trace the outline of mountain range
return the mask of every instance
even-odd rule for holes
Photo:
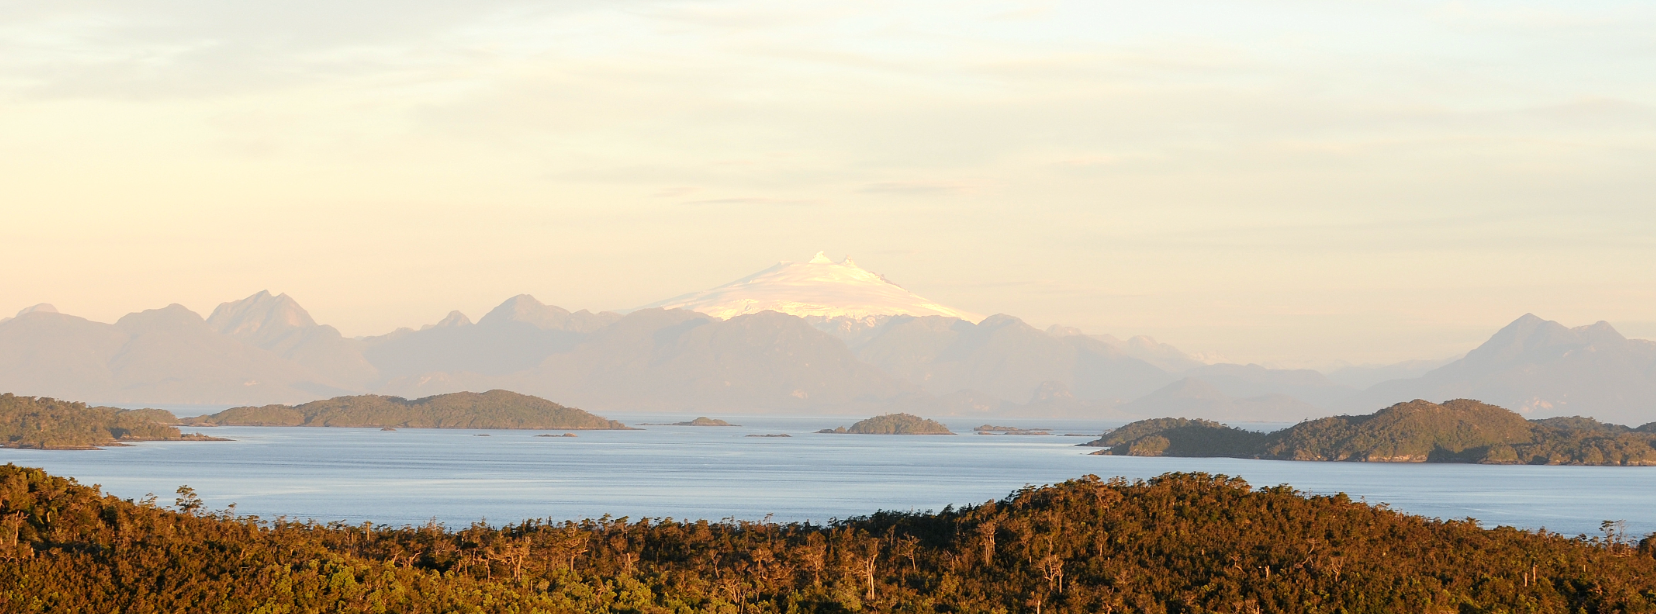
[[[0,322],[0,391],[109,404],[293,404],[350,394],[372,393],[414,397],[461,391],[510,390],[593,411],[851,413],[903,411],[928,415],[987,415],[1129,419],[1166,416],[1235,421],[1292,421],[1350,411],[1368,412],[1400,401],[1474,398],[1513,409],[1531,418],[1581,414],[1612,422],[1642,424],[1656,419],[1656,342],[1624,338],[1605,322],[1573,329],[1530,315],[1521,317],[1457,360],[1319,372],[1209,362],[1144,336],[1123,340],[1059,325],[1040,330],[1011,315],[977,316],[928,301],[850,263],[818,258],[806,263],[783,263],[735,283],[623,313],[570,311],[519,294],[475,321],[456,311],[431,326],[351,339],[312,318],[292,297],[264,292],[222,304],[205,318],[177,304],[127,315],[112,324],[93,322],[40,304]]]

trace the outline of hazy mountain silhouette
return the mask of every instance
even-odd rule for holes
[[[358,389],[371,384],[379,378],[379,370],[363,357],[363,344],[343,337],[333,326],[318,325],[303,307],[285,293],[273,296],[266,290],[244,299],[220,304],[206,320],[208,326],[219,333],[269,351],[310,369],[325,380],[342,389]]]
[[[1656,418],[1656,342],[1626,339],[1605,321],[1572,329],[1527,313],[1493,335],[1490,339],[1458,360],[1416,378],[1382,382],[1340,404],[1346,408],[1378,407],[1418,398],[1436,402],[1457,398],[1473,398],[1517,411],[1532,418],[1553,416],[1586,415],[1608,422],[1639,425]]]
[[[1143,397],[1122,405],[1118,408],[1120,412],[1145,417],[1165,417],[1198,418],[1219,421],[1285,421],[1325,415],[1326,411],[1293,397],[1278,393],[1268,393],[1239,399],[1227,394],[1211,383],[1194,377],[1186,377]]]
[[[1327,374],[1327,378],[1335,383],[1358,389],[1366,389],[1378,383],[1399,379],[1413,379],[1421,377],[1432,370],[1443,366],[1461,357],[1426,360],[1412,360],[1383,365],[1358,365],[1339,368]]]
[[[1174,379],[1169,373],[1099,341],[1085,336],[1057,337],[1032,327],[1012,315],[998,314],[976,323],[938,316],[893,316],[868,333],[852,349],[860,359],[898,377],[913,382],[935,396],[968,389],[1006,401],[1025,402],[1046,382],[1062,382],[1077,399],[1094,400],[1130,399],[1145,394]]]
[[[917,398],[918,388],[859,361],[844,344],[796,317],[774,312],[762,312],[723,320],[684,310],[641,309],[588,336],[569,350],[552,354],[534,368],[502,376],[488,376],[474,372],[430,374],[389,382],[388,393],[420,396],[456,389],[498,386],[595,410],[697,411],[715,409],[744,411],[823,412],[863,411]]]
[[[1166,371],[1176,373],[1210,364],[1198,357],[1147,336],[1136,336],[1123,340],[1110,335],[1095,334],[1087,335],[1078,328],[1058,325],[1051,325],[1046,332],[1051,335],[1057,337],[1085,336],[1099,341],[1122,352],[1128,356],[1142,360]]]
[[[475,322],[455,311],[436,324],[353,340],[316,321],[290,296],[262,292],[220,305],[207,320],[179,305],[131,314],[112,324],[95,323],[40,304],[0,322],[0,390],[104,403],[294,403],[347,394],[373,393],[419,396],[450,392],[507,389],[594,410],[870,413],[897,411],[932,414],[1117,418],[1173,416],[1227,420],[1294,420],[1346,410],[1366,411],[1413,399],[1477,398],[1538,417],[1583,414],[1614,422],[1643,424],[1656,416],[1656,342],[1625,339],[1606,323],[1573,329],[1526,314],[1464,357],[1414,378],[1388,380],[1361,391],[1346,383],[1389,373],[1419,373],[1423,366],[1406,364],[1343,374],[1339,382],[1315,371],[1270,369],[1257,365],[1211,364],[1148,338],[1119,339],[1058,326],[1043,332],[1008,314],[975,322],[939,315],[793,316],[768,310],[725,319],[686,310],[642,309],[629,314],[570,312],[523,295],[510,298]]]
[[[1234,397],[1254,397],[1262,395],[1277,394],[1290,396],[1312,405],[1325,407],[1349,397],[1358,392],[1356,388],[1335,383],[1319,372],[1307,369],[1284,370],[1267,368],[1259,365],[1214,364],[1206,365],[1186,371],[1182,375],[1200,379],[1227,395]]]
[[[484,375],[506,375],[535,367],[554,354],[570,351],[594,332],[619,319],[620,315],[608,312],[597,314],[584,311],[572,313],[557,307],[545,305],[525,293],[508,299],[474,324],[463,313],[453,312],[436,324],[418,330],[402,329],[387,335],[364,339],[364,356],[379,372],[383,382],[437,373],[450,374],[472,373]]]
[[[91,322],[79,317],[37,310],[0,323],[0,387],[18,393],[111,403],[202,403],[289,402],[342,392],[332,381],[295,362],[215,331],[197,314],[177,304],[124,316],[113,325]]]

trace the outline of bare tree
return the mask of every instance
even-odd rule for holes
[[[995,551],[995,535],[997,526],[993,519],[982,523],[977,526],[976,530],[983,552],[984,564],[992,564],[993,558]]]

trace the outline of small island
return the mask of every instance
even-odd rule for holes
[[[792,436],[783,432],[782,434],[748,434],[743,437],[756,438],[788,438]]]
[[[944,425],[935,421],[904,413],[895,413],[870,418],[857,422],[848,428],[843,426],[833,429],[823,429],[817,433],[850,434],[909,435],[955,435]]]
[[[91,450],[106,446],[120,446],[127,442],[158,441],[228,441],[195,433],[181,433],[175,425],[179,421],[172,413],[158,409],[143,409],[129,410],[107,407],[92,407],[83,403],[66,401],[45,397],[19,396],[7,393],[0,395],[0,447],[67,450]]]
[[[198,426],[276,426],[402,428],[522,429],[545,430],[632,430],[622,423],[536,397],[502,390],[492,390],[484,393],[460,392],[410,400],[399,397],[374,395],[345,396],[293,406],[281,405],[230,408],[221,412],[188,420],[186,424]]]
[[[705,427],[736,427],[740,425],[730,423],[721,419],[715,419],[703,416],[689,421],[684,421],[671,423],[649,424],[645,425],[664,426],[682,426]]]
[[[1270,433],[1248,431],[1207,420],[1164,418],[1139,421],[1120,427],[1083,446],[1102,447],[1097,455],[1212,457],[1312,461],[1407,462],[1504,464],[1656,466],[1656,422],[1634,428],[1578,417],[1527,420],[1511,410],[1473,400],[1460,399],[1438,404],[1420,400],[1396,404],[1373,414],[1322,418]]]
[[[1023,428],[1007,426],[1000,426],[985,424],[972,429],[980,435],[991,435],[995,434],[1010,435],[1051,435],[1051,429],[1045,428]]]

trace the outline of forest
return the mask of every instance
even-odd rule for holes
[[[856,422],[848,428],[843,426],[832,429],[822,429],[819,433],[900,435],[955,435],[943,424],[936,421],[905,413],[894,413],[869,418]]]
[[[0,466],[0,612],[581,612],[675,614],[745,614],[821,612],[975,613],[1258,612],[1656,612],[1656,545],[1606,521],[1602,535],[1582,536],[1479,526],[1474,520],[1428,520],[1337,496],[1310,496],[1287,487],[1258,488],[1224,475],[1168,474],[1143,482],[1085,476],[1056,485],[1021,489],[1000,500],[924,513],[884,512],[821,524],[649,519],[526,520],[498,526],[391,526],[264,519],[205,509],[193,490],[181,486],[171,505],[119,499],[40,470]]]
[[[1330,417],[1307,421],[1269,434],[1249,431],[1206,420],[1164,418],[1138,421],[1113,430],[1097,440],[1082,445],[1107,448],[1095,454],[1146,456],[1218,457],[1319,461],[1441,462],[1503,464],[1656,466],[1656,422],[1635,428],[1578,417],[1527,420],[1511,410],[1473,400],[1459,399],[1437,404],[1421,400],[1400,403],[1368,415]]]
[[[0,447],[50,449],[95,449],[101,446],[119,445],[123,442],[148,441],[205,440],[216,439],[198,434],[183,434],[174,425],[178,420],[168,411],[156,409],[127,410],[107,407],[88,406],[84,403],[65,401],[44,397],[21,396],[6,393],[0,395]]]
[[[217,413],[187,420],[186,424],[202,426],[296,426],[426,428],[595,430],[626,430],[629,426],[537,397],[500,390],[492,390],[482,393],[462,392],[437,395],[411,400],[398,397],[374,395],[343,396],[294,406],[276,405],[231,408]]]

